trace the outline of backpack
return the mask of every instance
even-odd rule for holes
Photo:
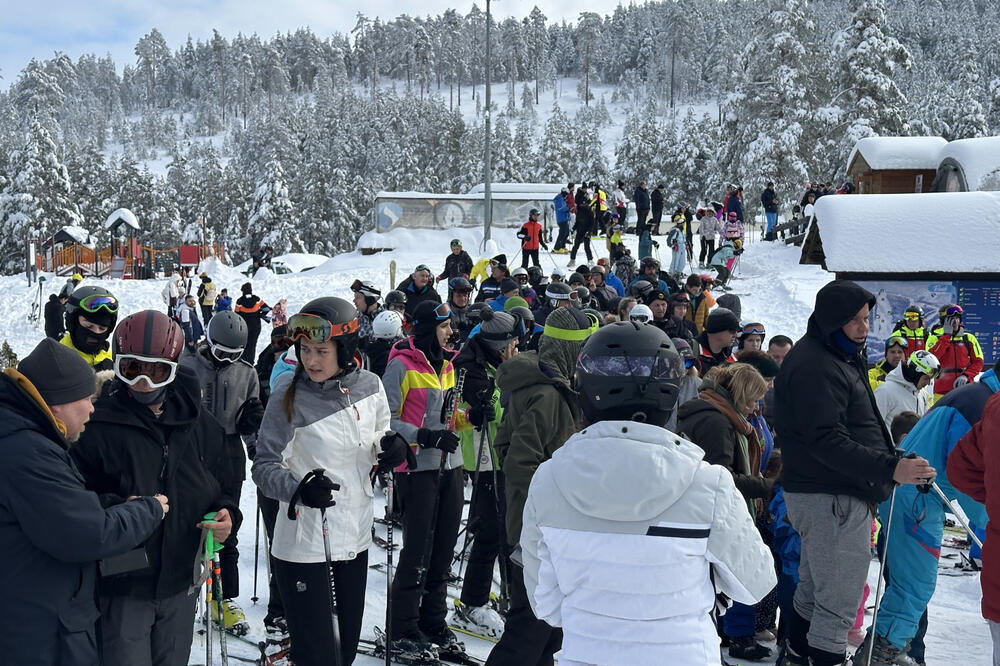
[[[614,275],[619,278],[624,285],[630,284],[634,278],[636,265],[635,259],[631,255],[623,254],[616,262],[613,269]]]

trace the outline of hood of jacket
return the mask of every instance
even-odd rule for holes
[[[389,361],[399,357],[405,359],[410,365],[410,367],[419,367],[421,371],[426,370],[433,372],[433,368],[430,363],[425,353],[416,347],[414,337],[411,336],[398,341],[392,348],[389,355]],[[453,350],[443,349],[444,364],[440,373],[434,374],[444,374],[447,368],[449,361],[453,363],[457,353]]]
[[[501,364],[497,370],[495,377],[497,385],[502,391],[511,391],[539,384],[549,384],[571,390],[569,380],[557,374],[540,362],[538,352],[531,351],[518,354]]]
[[[553,476],[560,491],[570,505],[583,514],[606,520],[619,521],[650,520],[663,513],[683,496],[693,481],[697,470],[701,466],[704,452],[700,447],[660,427],[636,422],[605,421],[591,425],[573,436],[553,454]],[[628,480],[627,483],[609,484],[606,479]],[[622,455],[616,449],[628,446],[629,455]]]
[[[15,369],[7,369],[0,376],[0,439],[15,435],[24,431],[34,431],[66,448],[67,444],[64,438],[64,426],[52,413],[32,383],[23,375]]]
[[[500,365],[502,360],[499,353],[487,348],[482,344],[478,337],[472,337],[463,345],[460,351],[454,360],[454,364],[457,370],[466,369],[476,367],[484,369],[488,367],[496,368]]]
[[[919,392],[916,386],[905,378],[903,372],[903,368],[904,362],[899,362],[896,367],[887,374],[885,382],[898,385],[904,388],[911,393],[915,395]]]
[[[876,303],[874,295],[856,283],[845,280],[835,280],[822,287],[817,294],[814,310],[808,321],[807,335],[819,338],[825,343],[829,341],[830,335],[841,328],[852,319],[866,303],[872,309]]]

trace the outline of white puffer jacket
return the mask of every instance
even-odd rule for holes
[[[751,605],[764,597],[776,584],[773,562],[727,469],[705,463],[700,447],[660,427],[632,422],[609,421],[595,424],[575,435],[534,473],[525,509],[521,541],[526,589],[536,617],[563,629],[561,666],[610,665],[704,666],[721,664],[719,639],[710,614],[715,602],[710,566],[718,589],[737,601]]]
[[[911,411],[922,417],[929,410],[929,403],[927,391],[917,389],[915,385],[905,379],[902,372],[903,362],[900,362],[886,377],[885,382],[878,386],[874,393],[878,408],[887,428],[891,428],[891,423],[895,416],[905,411]]]
[[[382,436],[390,427],[390,413],[384,389],[377,376],[362,369],[341,378],[316,384],[304,376],[299,378],[294,399],[294,419],[289,423],[282,409],[283,396],[294,378],[290,372],[277,379],[260,428],[252,473],[255,484],[267,496],[280,501],[271,552],[277,559],[298,563],[317,563],[325,560],[320,511],[299,505],[295,521],[287,519],[288,504],[300,480],[311,470],[322,467],[328,477],[341,488],[333,494],[337,505],[327,509],[332,560],[337,561],[351,560],[370,547],[374,494],[369,474],[376,463],[376,449]]]

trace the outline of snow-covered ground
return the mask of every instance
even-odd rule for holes
[[[401,280],[417,265],[423,263],[440,272],[451,238],[458,236],[474,259],[505,251],[512,265],[519,265],[519,244],[512,230],[497,230],[494,239],[483,249],[481,230],[416,231],[398,230],[386,235],[384,245],[394,250],[365,256],[356,251],[331,258],[307,272],[278,275],[263,270],[252,279],[255,292],[270,304],[286,297],[290,314],[310,299],[324,294],[350,298],[349,284],[358,277],[388,290],[390,262],[397,262],[396,282]],[[804,333],[817,290],[831,278],[818,267],[798,265],[799,249],[778,244],[749,242],[731,286],[742,299],[743,321],[761,321],[770,335],[781,333],[796,339]],[[965,666],[984,666],[991,663],[989,632],[979,613],[981,596],[978,577],[941,577],[930,610],[927,657],[931,664],[954,664],[959,649]],[[0,321],[4,321],[0,341],[7,340],[20,358],[29,352],[43,335],[41,327],[27,321],[37,289],[28,286],[24,277],[0,277]],[[242,508],[246,518],[241,533],[242,604],[252,625],[252,637],[263,638],[262,620],[266,606],[266,565],[260,560],[257,606],[253,603],[255,490],[249,481],[244,486]],[[161,294],[165,279],[146,281],[104,280],[104,284],[120,298],[125,314],[147,308],[163,309]],[[373,637],[373,627],[385,625],[386,576],[370,569],[363,637]],[[209,261],[199,268],[210,274],[219,288],[227,287],[234,297],[247,278],[232,268]],[[568,256],[542,254],[542,267],[548,272],[557,266],[565,271]],[[466,642],[470,653],[485,658],[492,645],[469,637]],[[195,636],[191,664],[204,663],[204,645],[200,636]],[[254,649],[231,638],[230,652],[252,657]],[[48,276],[42,299],[62,286],[62,280]],[[385,552],[375,547],[370,552],[371,562],[384,561]],[[383,515],[383,497],[375,496],[376,515]],[[365,666],[380,662],[360,656],[356,663]],[[873,587],[878,569],[873,562],[871,580]],[[265,334],[258,343],[258,351],[268,343]],[[635,253],[636,238],[627,238]]]

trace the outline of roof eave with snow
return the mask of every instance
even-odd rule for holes
[[[942,149],[949,143],[942,137],[868,137],[858,140],[848,159],[848,171],[853,165],[856,157],[859,153],[873,171],[884,170],[936,170],[940,162]]]

